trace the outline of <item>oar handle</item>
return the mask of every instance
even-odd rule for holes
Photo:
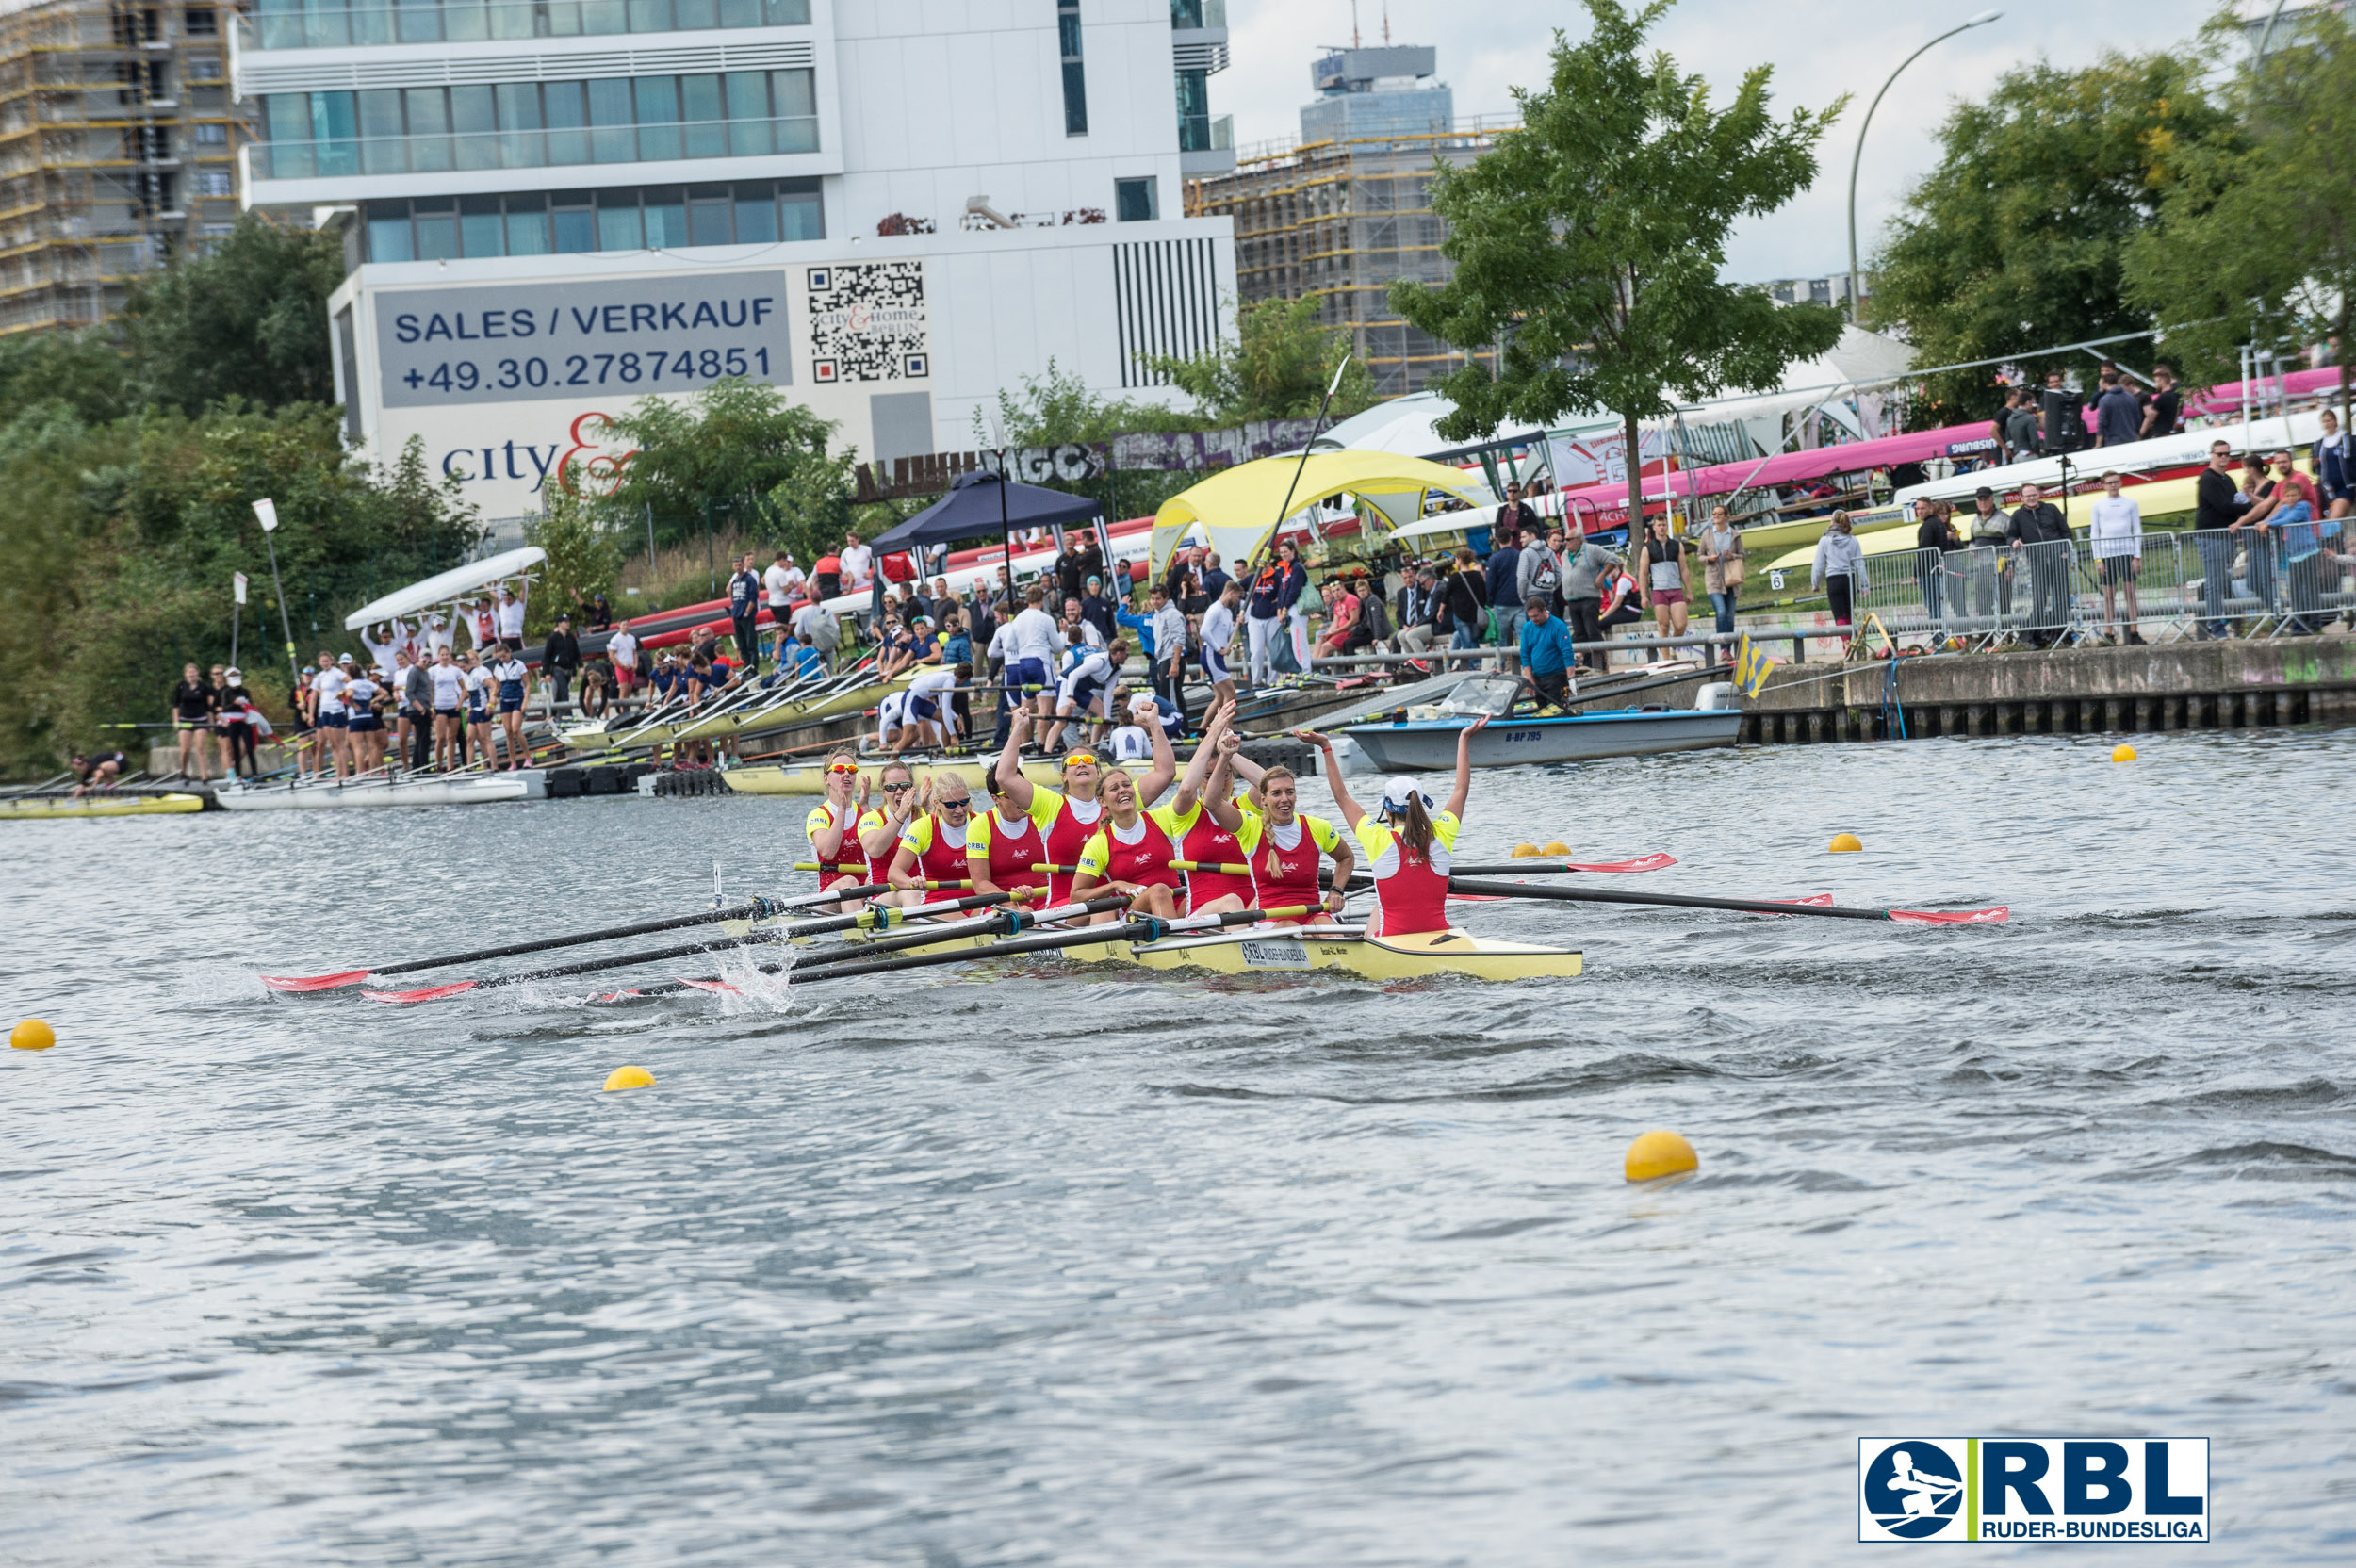
[[[867,862],[828,863],[813,861],[798,861],[793,863],[791,869],[795,871],[806,872],[853,873],[867,871]]]
[[[1235,875],[1252,875],[1252,868],[1246,864],[1173,860],[1170,864],[1171,869],[1183,871],[1220,874]]]

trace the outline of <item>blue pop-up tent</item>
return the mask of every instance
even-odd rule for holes
[[[1017,529],[1046,528],[1061,529],[1099,518],[1103,509],[1098,501],[1066,492],[1005,481],[997,471],[978,470],[959,475],[951,490],[939,500],[870,542],[875,552],[885,553],[950,545],[1009,534]]]

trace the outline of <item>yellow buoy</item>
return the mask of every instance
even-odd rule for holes
[[[2111,760],[2116,763],[2135,761],[2137,758],[2137,754],[2133,744],[2121,743],[2114,748],[2111,754]]]
[[[1626,1180],[1639,1182],[1696,1170],[1698,1166],[1697,1155],[1689,1141],[1674,1132],[1655,1129],[1641,1135],[1628,1147],[1624,1163]]]
[[[1525,842],[1515,845],[1511,852],[1511,858],[1535,858],[1543,854],[1535,844]]]
[[[38,1019],[27,1019],[19,1022],[11,1032],[9,1042],[12,1048],[29,1051],[46,1051],[56,1044],[54,1030],[44,1021]]]
[[[1544,846],[1543,854],[1547,857],[1567,857],[1571,852],[1570,847],[1565,843],[1556,840]]]
[[[1861,852],[1863,846],[1857,837],[1843,831],[1834,837],[1827,847],[1830,853],[1847,853]]]
[[[604,1091],[610,1092],[627,1089],[652,1086],[656,1084],[655,1078],[645,1069],[632,1065],[626,1065],[614,1070],[605,1081],[603,1086]]]

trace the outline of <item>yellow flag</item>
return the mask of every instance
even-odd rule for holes
[[[1744,696],[1756,697],[1778,662],[1759,651],[1745,631],[1738,639],[1735,671],[1735,685]]]

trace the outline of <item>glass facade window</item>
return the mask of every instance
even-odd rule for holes
[[[367,261],[385,262],[815,240],[825,238],[819,180],[794,179],[681,187],[656,187],[369,202],[365,214]]]
[[[1088,134],[1088,121],[1080,13],[1078,0],[1057,0],[1057,18],[1065,124],[1067,136],[1079,136]]]
[[[267,141],[255,151],[256,178],[309,178],[359,172],[386,173],[527,168],[817,152],[819,148],[813,71],[803,69],[678,76],[669,75],[266,96],[262,120]]]
[[[1206,70],[1182,69],[1175,73],[1180,151],[1185,152],[1209,151],[1212,145]]]
[[[1117,221],[1146,221],[1155,220],[1158,216],[1156,180],[1150,176],[1116,180],[1115,218]]]
[[[368,0],[348,5],[311,0],[260,0],[253,18],[254,41],[264,50],[379,44],[591,36],[810,24],[810,0]],[[212,24],[215,12],[189,10],[189,32],[198,33],[197,17]]]

